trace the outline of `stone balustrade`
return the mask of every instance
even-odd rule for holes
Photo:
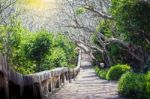
[[[73,78],[74,80],[80,71],[81,52],[79,52],[78,61],[77,67],[72,69],[65,67],[58,68],[37,73],[28,75],[23,75],[16,72],[7,64],[6,59],[3,55],[3,57],[0,57],[0,98],[3,99],[48,99],[50,96],[52,94],[59,89],[64,85],[69,82],[70,83]]]

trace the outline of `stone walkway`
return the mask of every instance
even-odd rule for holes
[[[81,70],[78,76],[76,81],[72,81],[72,83],[68,84],[67,84],[61,89],[59,91],[52,95],[50,99],[126,99],[119,96],[117,92],[117,83],[115,82],[103,80],[98,77],[95,73],[91,66],[91,61],[90,57],[86,54],[83,54],[82,57],[81,66]]]

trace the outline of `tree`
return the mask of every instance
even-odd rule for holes
[[[150,8],[150,4],[145,1],[133,0],[124,0],[120,1],[112,0],[112,4],[111,11],[112,14],[115,19],[116,22],[117,32],[120,32],[120,35],[122,35],[122,39],[127,42],[129,43],[127,48],[129,48],[129,50],[128,52],[132,53],[132,58],[134,55],[134,59],[138,61],[138,64],[135,65],[137,65],[139,64],[142,70],[144,67],[144,66],[147,62],[149,57],[149,53],[150,43],[149,44],[150,38],[150,28],[149,30],[150,24],[150,14],[149,12]]]
[[[53,41],[52,46],[50,50],[50,53],[52,54],[48,55],[47,56],[45,60],[48,64],[47,65],[48,65],[54,68],[55,67],[68,67],[70,68],[75,66],[76,64],[76,58],[77,56],[75,51],[75,47],[74,43],[69,40],[66,36],[61,34],[62,33],[59,33],[53,37]],[[47,66],[46,65],[45,63],[45,66],[46,67],[49,67]]]
[[[15,8],[18,1],[19,0],[1,0],[0,3],[0,24],[6,25],[10,24],[11,21],[9,20],[11,17],[15,17],[15,19],[17,15],[18,17],[19,13],[17,13],[17,9]]]
[[[71,32],[70,31],[66,32],[69,37],[78,44],[80,44],[81,43],[90,48],[93,54],[96,49],[100,52],[103,57],[104,62],[109,66],[111,65],[112,61],[111,56],[110,58],[109,52],[108,45],[112,44],[116,44],[128,53],[128,54],[124,55],[126,56],[122,59],[126,59],[129,63],[129,58],[127,60],[125,57],[129,57],[131,58],[132,56],[132,61],[130,61],[132,66],[138,65],[143,66],[146,62],[149,57],[149,51],[147,50],[149,47],[149,23],[148,19],[150,19],[149,16],[149,12],[147,12],[149,9],[149,5],[148,1],[134,0],[127,0],[129,1],[121,0],[122,1],[115,0],[109,1],[111,0],[93,0],[95,1],[87,0],[82,1],[74,0],[72,1],[68,1],[66,5],[67,5],[66,9],[63,9],[62,13],[66,13],[67,16],[65,20],[61,26],[67,27],[67,29],[70,28],[75,30]],[[100,45],[94,45],[89,41],[92,37],[93,34],[99,44]],[[100,23],[100,28],[98,31],[95,31],[95,27]]]
[[[1,27],[0,34],[0,38],[1,48],[1,52],[7,57],[7,61],[11,63],[11,59],[10,59],[13,55],[12,56],[13,51],[17,45],[18,44],[20,43],[19,38],[20,40],[19,36],[20,34],[18,32],[20,28],[20,32],[22,32],[20,25],[20,21],[19,23],[18,20],[17,21],[19,14],[20,16],[20,11],[18,11],[17,6],[18,0],[1,0],[0,3],[0,29]],[[17,39],[12,39],[13,37]]]
[[[31,39],[27,44],[24,45],[24,50],[26,51],[24,51],[27,58],[31,59],[31,60],[35,61],[36,67],[37,67],[37,71],[41,71],[41,63],[45,57],[46,55],[47,54],[48,54],[50,50],[51,44],[52,43],[50,37],[51,39],[51,35],[47,32],[46,31],[42,32],[37,33],[39,34],[34,34],[36,35],[34,39],[32,37],[32,41]]]
[[[68,35],[71,40],[75,42],[76,42],[77,46],[81,47],[81,48],[90,53],[91,57],[95,59],[92,54],[93,53],[97,50],[101,53],[107,66],[109,66],[111,65],[111,61],[108,54],[106,47],[103,40],[102,39],[106,37],[101,33],[98,31],[101,34],[99,35],[98,36],[99,41],[101,45],[101,46],[94,45],[91,41],[92,36],[95,32],[95,28],[103,18],[113,20],[113,18],[109,13],[107,8],[109,8],[110,1],[108,0],[93,0],[95,1],[88,0],[78,1],[80,0],[75,0],[71,1],[67,0],[67,3],[65,3],[65,7],[61,8],[64,10],[60,12],[60,15],[59,20],[63,20],[58,22],[59,23],[62,30],[63,32],[64,30],[64,34]],[[64,17],[60,17],[63,15]],[[88,50],[86,49],[84,48],[88,48]],[[59,17],[59,14],[58,15]],[[64,29],[65,28],[67,29]]]

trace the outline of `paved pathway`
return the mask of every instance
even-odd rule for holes
[[[125,99],[121,97],[120,98],[117,92],[117,83],[115,82],[111,82],[104,80],[98,78],[100,77],[97,77],[94,71],[91,67],[91,63],[90,58],[87,54],[83,54],[82,57],[81,66],[81,70],[77,78],[77,80],[72,82],[73,83],[67,84],[60,90],[54,94],[52,95],[50,99]]]

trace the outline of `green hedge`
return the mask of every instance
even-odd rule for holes
[[[102,79],[106,79],[106,75],[108,71],[107,69],[101,69],[97,66],[96,65],[95,70],[96,74]]]
[[[146,99],[145,90],[144,92],[145,88],[145,78],[143,74],[137,74],[130,72],[126,72],[128,73],[123,74],[119,81],[118,89],[120,94],[124,96],[129,97],[132,99]]]
[[[119,65],[112,66],[109,70],[106,76],[106,79],[109,80],[118,80],[122,75],[123,74],[131,69],[130,66],[126,65],[122,65],[118,64]]]

